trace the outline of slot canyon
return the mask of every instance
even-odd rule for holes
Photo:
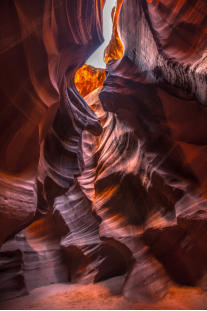
[[[0,309],[207,309],[207,176],[207,86],[207,0],[117,0],[108,17],[112,23],[111,38],[104,51],[105,68],[94,67],[86,62],[104,42],[103,29],[103,11],[109,0],[0,0],[0,129],[1,150],[0,155]]]

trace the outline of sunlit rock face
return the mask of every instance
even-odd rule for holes
[[[120,10],[121,6],[122,6],[123,0],[117,0],[117,2],[116,7],[113,8],[112,13],[113,27],[112,36],[110,41],[104,53],[104,59],[105,63],[108,63],[111,59],[115,60],[116,59],[120,59],[123,55],[123,45],[121,40],[120,39],[118,31],[118,22]]]
[[[89,65],[85,64],[77,70],[75,74],[75,85],[80,94],[84,97],[91,92],[101,86],[103,86],[105,79],[106,74],[105,69],[95,68]]]
[[[95,68],[89,65],[85,64],[79,68],[76,72],[74,82],[75,80],[75,85],[81,95],[84,97],[91,92],[97,88],[102,87],[105,80],[106,74],[106,70],[99,68]],[[120,59],[123,55],[123,45],[121,41],[119,36],[117,27],[120,10],[123,0],[118,0],[116,5],[113,9],[111,13],[111,17],[113,22],[113,26],[111,39],[107,47],[104,52],[104,62],[107,63],[112,59]]]

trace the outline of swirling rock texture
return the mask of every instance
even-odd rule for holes
[[[143,236],[144,240],[156,256],[163,264],[173,280],[183,284],[198,284],[205,289],[206,269],[205,259],[206,253],[205,241],[206,235],[206,137],[205,133],[207,112],[206,107],[206,22],[206,15],[207,7],[205,1],[133,1],[129,0],[123,2],[119,18],[119,32],[124,45],[124,54],[121,60],[109,62],[107,69],[108,73],[104,86],[99,96],[105,110],[114,113],[132,129],[140,144],[144,157],[140,164],[145,173],[139,175],[140,179],[146,190],[145,199],[152,193],[160,195],[160,202],[154,199],[148,205],[148,215],[143,223],[144,227]],[[140,204],[137,204],[137,211],[140,211]]]
[[[74,85],[74,76],[75,72],[90,54],[95,46],[102,42],[102,13],[103,1],[75,1],[32,1],[29,6],[22,1],[1,1],[1,74],[0,78],[2,107],[1,112],[1,126],[2,130],[1,139],[2,146],[1,159],[1,213],[2,227],[4,222],[12,225],[8,233],[5,227],[1,235],[1,243],[12,233],[17,231],[27,223],[34,214],[37,206],[36,183],[37,171],[39,181],[43,183],[46,179],[44,191],[48,184],[54,183],[61,188],[67,188],[74,176],[80,172],[82,166],[80,145],[82,130],[86,128],[98,134],[101,129],[94,114],[88,107],[77,91]],[[39,157],[40,161],[38,170]]]
[[[52,221],[50,215],[47,218],[41,219],[35,222],[25,230],[20,232],[10,239],[5,242],[1,248],[0,253],[0,267],[1,283],[0,288],[1,290],[0,301],[3,300],[16,297],[27,294],[33,289],[35,288],[53,283],[64,282],[68,281],[68,270],[61,252],[59,240],[55,234],[55,226]]]
[[[82,65],[93,50],[103,41],[102,32],[102,12],[104,0],[83,1],[79,0],[60,0],[32,1],[28,3],[24,1],[5,1],[0,2],[0,26],[1,30],[0,57],[1,70],[0,77],[1,117],[1,128],[0,183],[1,187],[0,196],[0,245],[27,226],[34,220],[34,216],[44,215],[53,203],[53,198],[65,192],[74,179],[74,175],[79,174],[83,165],[81,147],[81,132],[86,128],[96,134],[100,134],[101,128],[95,115],[85,102],[78,92],[74,84],[74,76],[77,69]]]
[[[5,1],[0,2],[1,51],[0,56],[1,71],[0,75],[1,121],[0,201],[0,257],[1,299],[7,299],[26,294],[33,288],[53,283],[69,281],[87,283],[99,281],[115,275],[126,274],[122,294],[131,299],[153,301],[164,296],[172,282],[206,288],[207,272],[206,254],[207,220],[206,181],[206,83],[207,5],[205,0],[164,0],[120,0],[112,13],[114,24],[112,39],[105,52],[106,69],[106,79],[102,88],[94,89],[103,84],[105,72],[83,65],[85,60],[102,41],[102,18],[103,0],[58,0],[32,1],[28,4],[24,1]],[[84,70],[89,81],[82,82]],[[83,99],[79,93],[87,96]]]
[[[153,193],[152,191],[148,194],[140,176],[145,176],[147,172],[145,171],[145,157],[142,151],[142,147],[140,143],[132,130],[112,113],[106,113],[103,109],[98,97],[99,90],[97,90],[87,96],[86,100],[99,117],[103,130],[101,135],[97,138],[86,132],[83,135],[83,145],[85,164],[85,169],[78,181],[83,191],[93,203],[92,208],[100,218],[99,232],[101,239],[108,241],[119,250],[125,260],[127,267],[127,271],[126,280],[123,291],[124,295],[129,298],[144,299],[149,299],[153,300],[157,297],[162,297],[167,291],[168,284],[169,280],[162,266],[155,258],[148,247],[143,241],[143,225],[146,220],[149,208],[154,201],[156,205],[166,202],[166,205],[173,202],[173,197],[169,203],[170,191],[165,193],[161,199],[158,192]]]

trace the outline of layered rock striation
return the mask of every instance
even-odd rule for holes
[[[33,1],[29,2],[15,1],[0,1],[0,26],[1,30],[0,57],[1,71],[0,75],[1,121],[0,189],[0,246],[17,238],[13,236],[26,227],[39,217],[45,215],[53,205],[54,198],[65,192],[73,181],[75,175],[80,174],[83,167],[82,153],[81,148],[82,132],[85,128],[97,135],[101,132],[101,127],[95,115],[80,95],[74,84],[74,76],[76,71],[103,40],[102,31],[102,11],[105,0],[83,1],[71,1],[59,0]],[[6,280],[3,285],[8,293],[7,295],[1,290],[3,298],[19,294],[17,289],[11,290]],[[7,264],[10,265],[7,250],[3,245],[1,256],[8,259],[3,259],[2,273],[4,274]],[[17,259],[24,265],[24,260]],[[17,245],[13,249],[21,247]],[[14,286],[18,287],[18,281]]]
[[[205,238],[206,216],[206,143],[205,133],[206,121],[206,35],[205,17],[206,7],[205,1],[190,2],[186,1],[129,1],[123,2],[120,13],[118,26],[120,35],[124,45],[124,54],[120,60],[109,62],[107,68],[108,73],[102,90],[99,96],[104,109],[113,113],[132,129],[139,142],[144,156],[144,160],[141,165],[146,173],[139,176],[146,192],[144,196],[146,201],[153,194],[159,195],[160,199],[157,204],[155,196],[147,206],[149,211],[143,222],[144,228],[144,240],[156,256],[164,265],[172,279],[183,284],[199,284],[205,288],[206,265],[202,262],[206,252],[203,242]],[[137,213],[141,206],[137,203]],[[164,200],[165,196],[170,200]]]
[[[87,129],[99,134],[101,129],[96,117],[76,90],[74,83],[74,76],[77,68],[81,66],[96,46],[102,42],[102,15],[103,1],[66,1],[33,1],[28,5],[21,1],[2,1],[0,6],[1,16],[1,58],[0,89],[2,102],[1,109],[1,126],[2,130],[1,143],[2,148],[1,157],[1,206],[0,210],[2,223],[1,243],[12,233],[18,230],[31,220],[35,213],[37,206],[37,175],[40,182],[48,184],[50,180],[60,188],[66,189],[73,180],[73,176],[79,173],[82,167],[81,144],[81,134],[83,130]],[[26,206],[24,216],[21,212],[23,200]],[[10,228],[10,233],[3,225],[4,220]],[[19,214],[16,218],[13,214]]]

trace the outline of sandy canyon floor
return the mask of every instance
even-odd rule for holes
[[[198,288],[172,286],[169,291],[169,292],[161,301],[154,303],[132,302],[120,295],[120,293],[124,279],[123,277],[115,277],[103,282],[88,285],[78,284],[55,284],[35,289],[27,296],[21,297],[11,300],[6,301],[0,304],[0,309],[46,309],[44,310],[53,309],[110,309],[114,310],[133,309],[207,309],[207,293]]]

